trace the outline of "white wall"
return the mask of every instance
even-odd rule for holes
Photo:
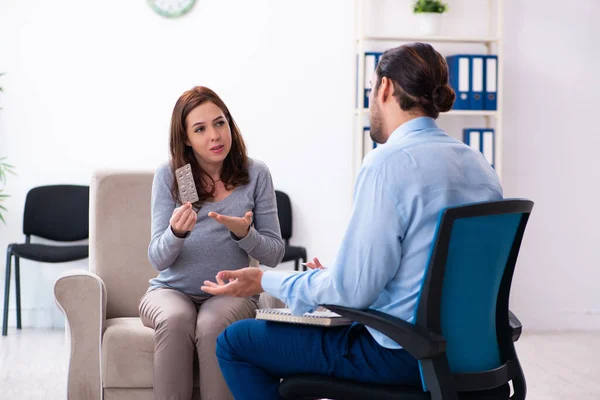
[[[600,2],[593,0],[577,0],[557,6],[543,0],[530,0],[519,2],[507,1],[505,9],[506,40],[505,51],[505,117],[504,170],[505,192],[507,196],[528,197],[536,202],[526,233],[514,280],[512,305],[529,330],[600,329],[600,271],[597,250],[599,240],[600,215],[597,211],[600,179],[600,173],[596,162],[600,140],[597,121],[600,89],[600,53],[598,46],[600,27],[595,18],[600,12]]]
[[[0,0],[0,70],[9,73],[0,79],[6,93],[0,97],[0,156],[8,155],[18,169],[19,177],[10,177],[7,226],[0,225],[0,251],[9,243],[23,240],[20,232],[24,197],[32,186],[66,182],[87,184],[93,170],[103,167],[152,169],[167,157],[167,132],[170,113],[179,94],[197,83],[214,88],[226,101],[241,128],[252,156],[264,160],[270,167],[277,187],[291,194],[295,214],[294,243],[306,245],[310,256],[319,256],[327,264],[332,263],[350,211],[352,110],[354,99],[353,4],[348,0],[271,1],[267,0],[199,0],[191,13],[180,20],[167,20],[152,13],[145,1],[80,2],[73,0],[19,2]],[[529,329],[600,328],[600,297],[596,289],[600,274],[592,249],[599,238],[595,228],[600,221],[594,210],[599,175],[591,162],[599,141],[589,117],[594,115],[597,98],[599,57],[595,41],[600,35],[600,28],[590,22],[600,11],[596,0],[579,0],[557,8],[543,0],[505,1],[504,185],[507,196],[529,197],[536,202],[515,277],[512,306]],[[22,261],[24,326],[61,326],[62,319],[52,302],[51,287],[58,274],[74,267],[87,268],[85,261],[55,266]],[[450,12],[444,16],[444,35],[486,35],[480,16],[486,2],[450,0]],[[373,0],[378,4],[369,27],[385,35],[412,32],[416,24],[408,19],[411,0]],[[439,122],[457,137],[463,124],[481,124],[485,121],[443,116]],[[444,53],[483,50],[479,47],[437,47]]]
[[[20,175],[10,178],[5,192],[13,195],[7,203],[6,226],[0,224],[0,236],[2,293],[4,285],[4,252],[8,243],[22,241],[21,224],[25,194],[32,186],[57,183],[87,184],[93,171],[101,167],[153,169],[168,157],[167,139],[170,114],[178,95],[196,84],[211,87],[224,99],[241,129],[251,156],[263,160],[270,167],[276,187],[289,193],[295,214],[293,243],[307,246],[309,256],[319,256],[327,264],[333,262],[351,206],[350,143],[347,138],[352,131],[354,67],[352,34],[354,28],[352,3],[344,0],[285,2],[270,0],[199,0],[189,15],[172,21],[154,14],[144,1],[79,2],[74,0],[34,1],[0,1],[0,70],[8,73],[0,79],[5,90],[0,102],[0,156],[8,156]],[[87,268],[87,262],[51,265],[22,260],[24,326],[60,326],[63,320],[53,304],[51,288],[54,280],[61,272],[74,268]],[[11,326],[16,321],[11,310]]]

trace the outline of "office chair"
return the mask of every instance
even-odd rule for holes
[[[8,315],[11,272],[12,268],[11,263],[13,255],[15,260],[15,277],[17,329],[21,329],[20,265],[20,258],[47,263],[58,263],[78,260],[88,258],[88,245],[74,245],[62,246],[31,243],[31,235],[58,242],[68,242],[88,239],[89,191],[89,186],[66,185],[37,186],[29,191],[26,198],[23,222],[23,232],[25,236],[25,243],[18,244],[14,243],[8,245],[7,249],[3,323],[2,335],[7,336]]]
[[[278,215],[282,237],[285,241],[285,253],[282,262],[293,261],[295,262],[295,270],[299,271],[299,261],[301,258],[303,262],[307,262],[307,253],[305,247],[291,246],[289,244],[289,240],[292,236],[292,213],[291,202],[288,195],[281,191],[275,190],[276,196]],[[303,265],[303,270],[306,271],[307,267]]]
[[[328,309],[385,334],[399,344],[420,362],[422,386],[382,385],[361,383],[324,376],[300,375],[286,378],[278,385],[278,392],[284,399],[342,399],[449,400],[526,399],[526,382],[514,346],[521,333],[521,323],[509,310],[509,296],[512,279],[521,243],[533,203],[527,200],[504,200],[447,208],[441,212],[431,253],[418,300],[414,324],[374,310],[358,310],[332,305],[323,305]],[[510,396],[509,381],[513,384],[514,394]]]

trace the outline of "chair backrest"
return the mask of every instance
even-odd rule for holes
[[[292,213],[291,202],[289,196],[285,193],[281,191],[275,190],[277,206],[278,216],[282,238],[287,241],[291,238],[292,234]]]
[[[508,302],[513,274],[523,235],[533,204],[527,200],[504,200],[447,208],[441,212],[429,263],[418,302],[416,322],[430,331],[442,334],[447,341],[446,355],[450,369],[457,379],[457,389],[469,391],[481,386],[481,382],[486,381],[498,385],[498,377],[507,377],[505,384],[512,378],[517,369],[509,328]]]
[[[157,274],[148,260],[148,248],[151,236],[151,196],[153,172],[105,171],[98,171],[93,176],[91,185],[90,224],[90,271],[94,272],[104,281],[107,291],[107,318],[139,316],[138,307],[139,301],[150,285],[148,281]]]
[[[28,236],[32,235],[55,241],[74,241],[87,239],[89,232],[89,186],[73,185],[50,185],[32,188],[27,194],[25,204],[23,224],[23,233]]]

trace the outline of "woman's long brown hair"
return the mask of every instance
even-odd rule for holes
[[[224,102],[215,92],[208,88],[200,86],[196,86],[182,94],[176,103],[172,113],[170,135],[171,172],[174,178],[176,169],[190,163],[199,199],[194,205],[198,210],[203,203],[214,195],[215,187],[215,181],[207,172],[203,170],[197,161],[192,148],[186,144],[187,137],[186,120],[189,113],[194,109],[202,104],[210,101],[220,108],[223,112],[231,130],[232,140],[231,150],[224,160],[220,178],[226,189],[230,190],[236,187],[249,183],[248,160],[246,147],[238,127]],[[175,178],[172,190],[172,195],[175,202],[180,201],[178,184]],[[213,188],[207,192],[206,187]]]

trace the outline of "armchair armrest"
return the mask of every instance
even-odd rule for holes
[[[511,332],[511,336],[513,341],[514,342],[518,341],[522,332],[522,325],[520,321],[513,312],[509,310],[509,323]]]
[[[345,317],[374,329],[386,335],[400,345],[414,357],[418,359],[432,358],[445,352],[446,346],[446,340],[440,335],[428,331],[420,327],[395,317],[380,312],[375,310],[359,310],[333,305],[323,305],[324,307]]]
[[[259,297],[258,304],[258,309],[273,308],[285,308],[285,304],[280,300],[272,296],[265,292],[262,292]]]
[[[102,396],[101,367],[101,341],[106,318],[106,304],[107,298],[105,285],[97,275],[84,270],[68,271],[59,277],[54,284],[54,295],[56,303],[65,316],[67,326],[69,330],[70,347],[69,366],[67,386],[68,399],[81,399],[100,400]]]

